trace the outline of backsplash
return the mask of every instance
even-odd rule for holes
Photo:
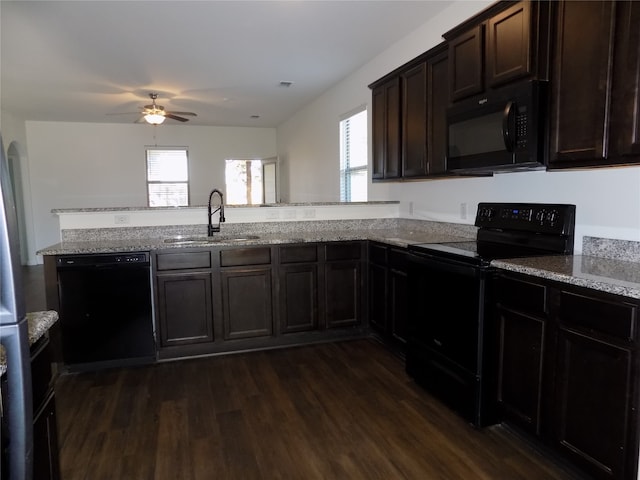
[[[420,232],[425,231],[452,235],[464,237],[475,238],[477,229],[471,225],[393,218],[382,218],[380,219],[345,220],[329,220],[274,222],[226,223],[221,225],[220,236],[256,234],[271,234],[297,232],[355,230],[389,230],[400,229]],[[173,225],[134,227],[66,229],[61,230],[62,242],[158,238],[165,238],[177,236],[206,236],[207,228],[205,224],[198,225]]]
[[[583,239],[583,249],[582,254],[586,256],[592,256],[620,260],[635,262],[640,262],[640,242],[636,241],[620,240],[585,236]]]

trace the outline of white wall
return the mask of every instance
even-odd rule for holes
[[[191,198],[191,205],[203,205],[207,203],[208,194],[213,187],[224,188],[224,160],[228,158],[263,158],[276,156],[275,129],[267,128],[211,127],[164,125],[160,127],[138,124],[99,124],[28,121],[26,125],[29,156],[31,195],[34,213],[35,250],[60,241],[57,217],[50,213],[53,208],[97,208],[146,206],[145,146],[187,146],[189,150]]]
[[[576,249],[581,252],[582,235],[590,235],[640,241],[640,167],[604,168],[585,171],[533,172],[502,174],[489,178],[444,179],[415,182],[369,183],[369,200],[399,200],[403,202],[403,216],[462,223],[472,223],[477,203],[484,201],[543,202],[563,202],[577,205],[576,234]],[[483,9],[492,2],[478,1],[458,1],[418,29],[376,57],[294,116],[278,128],[278,154],[285,160],[290,178],[288,199],[293,202],[304,201],[334,201],[339,199],[339,147],[338,124],[340,115],[362,104],[367,104],[371,116],[371,93],[367,85],[439,43],[443,33]],[[464,202],[467,207],[466,219],[461,214],[461,206]]]

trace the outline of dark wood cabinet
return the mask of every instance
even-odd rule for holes
[[[609,108],[611,80],[610,55],[613,40],[615,3],[609,0],[596,1],[562,1],[557,3],[557,19],[554,56],[552,65],[551,137],[550,167],[576,166],[586,163],[597,164],[606,161],[608,153],[606,139],[608,126],[606,122]]]
[[[609,295],[598,295],[584,290],[562,289],[557,294],[558,311],[557,374],[555,382],[554,441],[558,449],[571,460],[596,478],[605,479],[636,479],[638,456],[638,350],[637,324],[638,305]]]
[[[52,391],[46,401],[38,410],[34,415],[33,432],[33,480],[56,480],[60,479],[60,472],[57,433],[57,424],[55,400],[55,396]]]
[[[318,297],[319,293],[318,282],[319,275],[317,245],[306,245],[283,246],[279,248],[280,265],[279,270],[279,301],[280,309],[279,313],[281,333],[291,333],[318,330]]]
[[[159,348],[214,341],[213,324],[212,295],[212,285],[211,272],[183,272],[157,275],[156,284],[158,294]]]
[[[155,295],[157,308],[158,344],[159,350],[204,343],[214,342],[211,255],[209,249],[199,251],[180,251],[162,252],[154,254],[155,282]]]
[[[425,178],[430,175],[443,173],[445,164],[446,120],[445,114],[448,103],[448,69],[446,45],[443,43],[404,65],[371,85],[373,109],[373,166],[372,179],[377,180],[385,180],[411,178]]]
[[[369,324],[389,346],[402,350],[406,341],[406,323],[408,294],[407,265],[407,254],[404,249],[396,248],[376,242],[369,242]]]
[[[324,301],[325,325],[327,329],[358,326],[362,324],[363,306],[364,297],[362,268],[363,256],[363,242],[338,242],[325,244],[324,287]]]
[[[272,277],[273,273],[271,247],[260,247],[227,249],[220,251],[222,308],[223,316],[223,335],[225,340],[232,340],[271,336],[273,332],[273,298]]]
[[[638,301],[605,293],[516,274],[498,275],[495,283],[496,299],[496,319],[499,335],[498,402],[502,419],[530,432],[587,474],[597,479],[635,480],[637,476],[639,433],[637,416],[640,373],[640,356],[638,350]]]
[[[427,69],[425,60],[420,62],[400,74],[402,89],[402,105],[401,109],[402,117],[402,175],[406,177],[411,176],[423,176],[428,173],[427,166]]]
[[[640,127],[635,120],[640,112],[640,75],[638,68],[638,61],[640,54],[640,37],[637,26],[640,21],[640,8],[636,2],[603,0],[599,1],[561,1],[556,4],[556,34],[552,68],[552,90],[550,124],[551,150],[548,168],[562,168],[600,166],[640,162]]]
[[[541,415],[543,388],[543,366],[545,359],[545,339],[548,319],[547,314],[546,286],[523,280],[497,277],[495,284],[497,301],[496,310],[498,341],[497,404],[503,418],[536,435],[541,435]]]
[[[400,106],[401,98],[399,77],[394,77],[375,87],[372,92],[373,115],[372,128],[373,161],[372,179],[389,179],[401,177],[401,127]]]
[[[448,42],[449,54],[449,75],[451,88],[450,93],[450,97],[452,101],[456,101],[480,93],[484,90],[484,73],[483,69],[484,61],[484,25],[480,24],[473,27],[468,31],[463,33],[452,39]]]
[[[548,25],[545,2],[533,2],[525,0],[517,2],[498,2],[468,21],[443,35],[448,43],[449,57],[450,97],[453,102],[476,95],[510,82],[527,78],[546,78],[546,64],[544,54]]]
[[[54,387],[55,377],[52,367],[53,357],[52,345],[47,334],[31,347],[32,396],[33,402],[33,480],[57,480],[61,478],[59,459],[57,424]]]

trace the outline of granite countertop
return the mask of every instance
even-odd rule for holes
[[[567,256],[554,256],[501,260],[492,261],[491,265],[501,269],[584,287],[640,300],[640,263],[629,261],[585,255],[569,255]]]
[[[474,239],[453,233],[402,229],[361,229],[315,230],[272,233],[265,233],[255,232],[259,238],[246,240],[233,240],[244,235],[228,235],[222,234],[219,241],[211,242],[206,241],[183,243],[167,243],[165,240],[178,237],[146,238],[109,239],[85,241],[64,241],[45,248],[36,252],[41,255],[85,254],[143,251],[164,249],[227,246],[248,246],[316,242],[346,241],[353,240],[370,240],[377,241],[400,247],[406,247],[411,244],[465,241]]]
[[[58,320],[58,312],[51,310],[46,311],[30,312],[26,314],[28,325],[29,345],[34,345]],[[7,371],[6,357],[6,353],[3,347],[0,344],[0,375],[3,375]]]

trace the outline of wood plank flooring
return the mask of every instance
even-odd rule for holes
[[[197,359],[148,366],[62,376],[57,383],[57,404],[62,476],[66,480],[136,479],[182,480],[217,479],[403,479],[465,480],[570,479],[577,478],[548,460],[500,425],[481,430],[474,429],[412,382],[404,373],[403,362],[373,340],[352,341]]]

